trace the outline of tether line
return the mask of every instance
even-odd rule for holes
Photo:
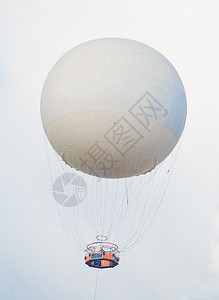
[[[96,299],[97,286],[98,280],[99,269],[97,270],[96,281],[94,295],[94,300]]]

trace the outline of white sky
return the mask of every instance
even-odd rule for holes
[[[96,277],[96,270],[89,269],[83,262],[83,253],[75,252],[63,231],[52,196],[44,142],[44,135],[40,118],[40,95],[45,78],[53,65],[61,55],[81,42],[101,37],[122,37],[137,40],[153,47],[167,57],[179,72],[186,90],[188,101],[188,117],[181,148],[161,209],[149,233],[138,247],[122,258],[120,266],[112,270],[100,270],[97,294],[97,299],[117,299],[178,300],[219,300],[219,294],[219,140],[218,116],[219,112],[218,95],[219,43],[218,39],[219,23],[219,2],[215,0],[186,1],[162,0],[73,1],[62,0],[46,1],[24,1],[0,0],[0,22],[1,44],[0,50],[1,120],[0,132],[1,140],[1,169],[0,176],[1,188],[0,235],[1,239],[0,254],[0,298],[6,300],[25,300],[92,299]]]

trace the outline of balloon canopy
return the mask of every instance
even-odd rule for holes
[[[146,173],[152,170],[170,154],[180,137],[184,127],[186,116],[186,97],[182,82],[178,74],[170,62],[162,55],[152,48],[136,41],[117,38],[104,38],[86,42],[74,48],[68,52],[54,65],[47,78],[42,92],[41,111],[42,121],[47,137],[55,150],[67,164],[75,169],[97,177],[108,178],[120,178],[129,177]]]

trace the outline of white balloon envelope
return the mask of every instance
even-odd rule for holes
[[[186,96],[180,77],[169,61],[162,55],[152,48],[136,41],[116,38],[103,38],[84,43],[67,52],[53,67],[47,78],[42,92],[41,113],[44,129],[49,140],[55,150],[69,166],[94,176],[105,178],[121,178],[134,176],[149,172],[168,156],[175,146],[183,130],[186,117]]]

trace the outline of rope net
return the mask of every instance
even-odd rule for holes
[[[53,194],[64,230],[74,246],[79,250],[85,250],[87,245],[94,242],[97,236],[103,236],[107,237],[108,241],[117,245],[121,254],[125,254],[138,244],[150,228],[151,225],[159,210],[170,175],[175,160],[179,150],[180,144],[177,145],[171,155],[160,164],[154,168],[151,172],[137,176],[125,178],[114,179],[100,178],[77,171],[66,164],[60,158],[46,141],[47,154]]]

